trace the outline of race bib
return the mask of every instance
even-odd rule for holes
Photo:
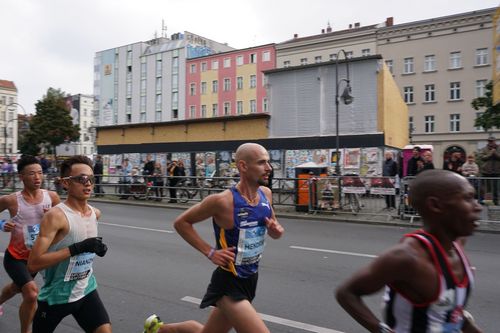
[[[265,244],[266,226],[258,226],[252,228],[244,229],[246,228],[240,229],[239,239],[238,246],[238,253],[234,263],[237,265],[249,265],[255,263],[259,261],[262,255],[264,248]]]
[[[71,257],[69,263],[64,279],[65,282],[84,279],[88,277],[92,271],[92,266],[95,255],[94,253],[83,253],[78,255]]]
[[[38,235],[40,230],[40,225],[38,224],[34,224],[36,225],[24,225],[23,227],[23,231],[24,243],[27,249],[31,249]]]

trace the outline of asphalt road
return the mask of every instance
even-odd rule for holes
[[[99,203],[94,204],[103,211],[99,232],[110,249],[105,257],[97,259],[94,266],[99,286],[99,292],[111,317],[114,332],[125,333],[142,332],[143,319],[153,312],[159,314],[164,321],[172,322],[193,319],[204,322],[210,311],[199,309],[196,303],[203,296],[214,266],[186,243],[173,231],[172,222],[180,210]],[[352,333],[365,332],[337,304],[333,295],[335,287],[357,269],[370,261],[374,256],[398,241],[401,235],[412,229],[284,218],[280,220],[286,229],[286,235],[280,240],[268,239],[261,267],[255,307],[263,316],[271,332],[289,332]],[[500,273],[499,248],[500,235],[481,233],[471,238],[466,246],[472,263],[477,267],[476,274],[477,285],[469,305],[469,309],[486,332],[495,332],[500,298],[498,279]],[[0,319],[0,332],[18,332],[17,307],[21,298],[17,296],[3,306],[5,313]],[[55,332],[66,333],[81,332],[73,318],[66,318]],[[213,240],[211,223],[204,222],[197,225],[197,229],[206,239]],[[378,315],[380,307],[381,294],[366,299],[369,305]],[[5,249],[8,239],[8,234],[0,234],[0,247]],[[0,269],[0,281],[2,285],[8,282],[5,272]]]

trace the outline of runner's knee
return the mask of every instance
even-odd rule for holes
[[[25,301],[31,302],[35,302],[37,301],[38,291],[38,287],[33,281],[26,284],[22,287],[22,293],[24,302]]]

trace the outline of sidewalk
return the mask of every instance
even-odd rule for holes
[[[356,215],[347,213],[334,214],[330,212],[326,213],[313,213],[297,212],[293,206],[274,206],[277,217],[330,222],[350,223],[365,224],[417,228],[422,226],[421,220],[417,218],[413,220],[407,219],[401,219],[396,215],[391,215],[361,214]],[[155,207],[184,210],[191,206],[191,204],[182,204],[141,200],[124,200],[102,197],[97,198],[92,197],[89,202],[96,202],[132,205],[147,207]],[[500,233],[500,221],[486,221],[482,220],[479,227],[475,230],[478,232],[491,233]],[[500,215],[500,207],[499,212]]]

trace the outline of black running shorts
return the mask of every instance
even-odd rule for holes
[[[204,308],[210,306],[216,306],[217,301],[224,296],[227,296],[236,301],[247,300],[250,302],[254,299],[256,291],[258,276],[258,272],[247,278],[241,278],[234,276],[232,272],[227,271],[217,266],[217,269],[213,272],[211,280],[206,293],[200,305],[200,308]]]
[[[10,253],[8,249],[5,251],[3,263],[5,270],[16,286],[20,289],[27,283],[33,280],[37,273],[30,273],[27,267],[27,260],[23,260],[14,258]]]
[[[38,307],[33,322],[33,328],[32,333],[52,333],[65,316],[72,315],[83,330],[88,333],[92,333],[99,327],[110,322],[108,314],[96,290],[77,301],[71,303],[50,305],[46,302],[42,301],[38,301]]]

